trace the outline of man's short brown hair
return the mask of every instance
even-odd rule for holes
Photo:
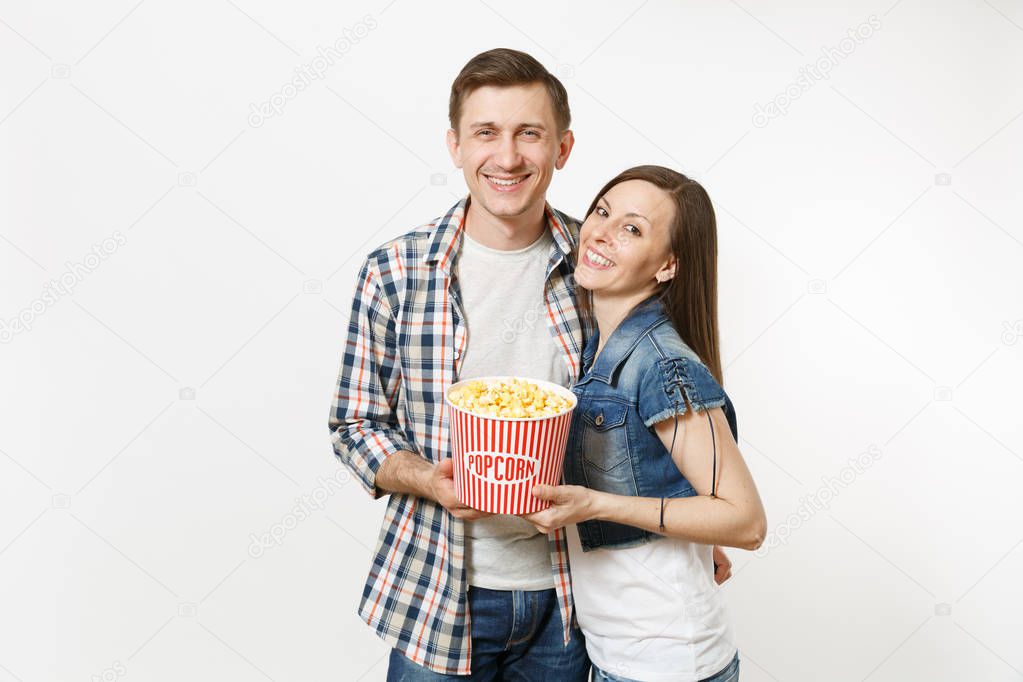
[[[506,48],[497,48],[476,55],[464,66],[452,84],[449,102],[449,121],[452,129],[457,132],[464,100],[476,89],[485,86],[505,87],[540,83],[545,86],[555,115],[555,119],[560,133],[569,129],[571,117],[566,90],[561,82],[533,57],[523,52]]]

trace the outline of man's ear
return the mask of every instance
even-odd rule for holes
[[[567,130],[562,134],[557,157],[555,163],[555,168],[559,170],[563,168],[569,157],[574,144],[574,134],[571,130]]]
[[[446,144],[452,161],[456,168],[462,169],[462,162],[460,156],[460,147],[457,133],[452,129],[448,129],[446,136]]]

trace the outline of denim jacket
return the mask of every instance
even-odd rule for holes
[[[654,423],[686,413],[686,401],[697,411],[722,406],[733,437],[738,439],[735,411],[727,394],[696,354],[678,335],[656,294],[636,306],[616,329],[594,363],[600,333],[594,333],[588,340],[582,355],[582,376],[572,389],[578,399],[569,434],[564,471],[565,483],[622,495],[648,497],[686,497],[698,494],[680,471],[653,428]],[[623,547],[644,544],[658,535],[642,529],[606,521],[592,520],[577,524],[582,548],[587,551],[600,547]]]

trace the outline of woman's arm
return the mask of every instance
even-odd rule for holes
[[[668,536],[711,545],[722,545],[754,550],[760,546],[766,534],[766,516],[758,492],[720,408],[708,411],[714,424],[714,438],[717,448],[717,476],[716,497],[711,497],[713,458],[711,430],[706,411],[687,410],[678,420],[678,431],[672,455],[679,469],[697,491],[698,496],[666,499],[664,503],[664,531],[660,530],[661,499],[610,494],[578,486],[535,486],[533,495],[552,502],[551,508],[525,517],[543,533],[568,524],[591,519],[598,519],[625,524]],[[654,425],[655,431],[667,450],[671,447],[675,419],[671,417]]]

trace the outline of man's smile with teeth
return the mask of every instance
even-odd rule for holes
[[[497,185],[504,186],[510,186],[515,185],[523,181],[528,176],[521,176],[514,178],[501,178],[494,176],[484,174],[484,176],[491,182]]]

